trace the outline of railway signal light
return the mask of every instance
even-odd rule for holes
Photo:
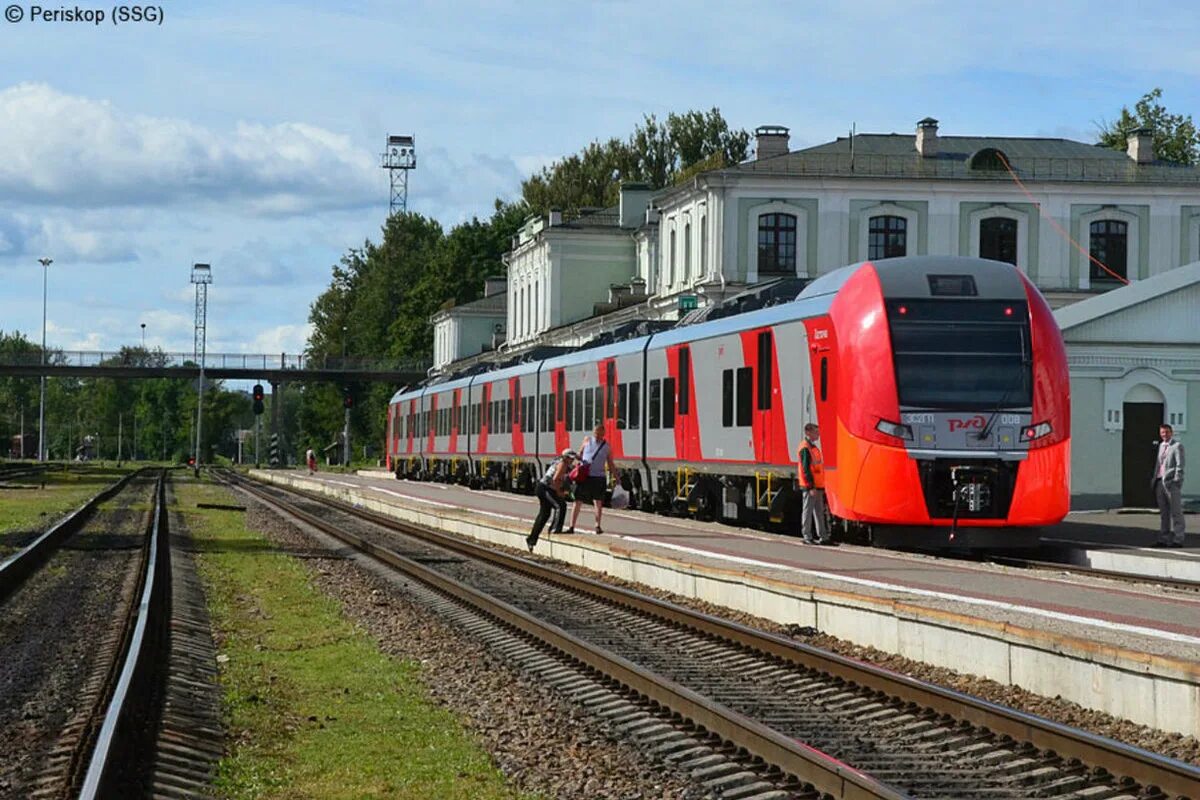
[[[349,409],[353,408],[354,404],[353,392],[349,386],[342,386],[343,404],[344,408]]]
[[[255,384],[253,387],[253,413],[258,416],[264,412],[264,392],[262,384]]]

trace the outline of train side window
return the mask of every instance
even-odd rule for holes
[[[566,393],[564,376],[560,374],[557,383],[556,409],[552,410],[552,421],[555,417],[555,412],[559,418],[563,418],[565,411],[565,397]]]
[[[727,428],[732,427],[734,419],[734,369],[726,369],[722,371],[722,425]]]
[[[758,410],[770,410],[772,403],[773,363],[773,336],[771,331],[764,331],[758,334],[758,359],[757,406]]]
[[[566,412],[564,417],[565,427],[568,432],[574,432],[574,408],[575,394],[572,389],[571,391],[566,392]]]
[[[640,382],[634,381],[629,384],[629,415],[627,427],[630,429],[638,429],[640,425]]]
[[[827,399],[828,367],[828,361],[827,357],[822,357],[820,364],[820,385],[819,390],[820,400],[824,403]]]
[[[678,383],[679,387],[678,406],[678,414],[685,415],[690,413],[690,347],[684,346],[678,350]]]
[[[649,381],[648,388],[648,429],[653,429],[660,429],[661,379],[654,379]]]
[[[609,415],[609,411],[605,405],[606,400],[605,389],[599,386],[594,388],[595,402],[595,414],[594,418],[590,419],[587,426],[589,429],[604,422]]]
[[[620,383],[617,387],[617,417],[616,424],[618,429],[624,429],[627,427],[628,399],[628,392],[629,388],[628,384]]]
[[[595,391],[590,389],[584,391],[584,405],[583,424],[579,427],[582,429],[589,427],[595,419],[595,401],[596,395]]]
[[[665,429],[673,429],[675,426],[676,408],[675,402],[676,398],[676,378],[665,378],[663,381],[663,414],[662,427]]]
[[[548,424],[547,430],[551,432],[555,431],[558,414],[556,412],[559,404],[557,395],[553,394],[547,394],[548,416],[547,420]]]
[[[736,407],[736,426],[745,427],[752,425],[752,397],[754,380],[752,367],[737,368],[736,383]]]

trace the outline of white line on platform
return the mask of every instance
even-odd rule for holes
[[[1022,612],[1041,617],[1141,635],[1183,643],[1200,645],[1200,637],[1070,614],[1005,602],[917,588],[867,579],[850,577],[832,573],[742,557],[716,553],[702,549],[633,536],[620,536],[626,539],[660,547],[740,564],[778,569],[830,580],[937,599],[942,599],[967,604]]]
[[[833,573],[727,554],[627,534],[614,534],[618,538],[734,563],[782,570],[829,580],[918,596],[992,608],[1009,609],[1051,619],[1141,635],[1183,643],[1200,645],[1200,637],[1087,617],[946,592],[923,589]],[[369,488],[374,491],[433,506],[459,510],[510,521],[525,522],[525,517],[471,508],[421,497],[377,486]],[[367,488],[359,484],[327,478],[327,482],[358,489]],[[592,530],[579,528],[578,533],[592,533]]]

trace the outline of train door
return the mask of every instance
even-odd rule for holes
[[[1157,456],[1158,430],[1164,418],[1164,404],[1155,402],[1125,402],[1123,407],[1122,462],[1122,504],[1127,507],[1155,507],[1156,503],[1151,482]]]
[[[754,359],[753,424],[755,453],[760,462],[771,464],[788,464],[791,460],[776,352],[774,329],[769,328],[755,333],[753,343]]]

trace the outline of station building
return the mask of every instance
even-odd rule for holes
[[[1200,168],[1167,164],[1154,157],[1151,130],[1133,131],[1125,152],[1067,139],[941,135],[938,121],[925,117],[911,134],[860,134],[793,151],[786,127],[764,125],[756,130],[756,157],[733,167],[701,173],[675,186],[654,190],[636,183],[622,186],[619,205],[564,218],[560,211],[530,218],[514,240],[508,259],[504,343],[482,356],[497,333],[438,350],[434,371],[517,357],[543,348],[570,348],[703,314],[721,303],[746,301],[777,287],[782,295],[824,273],[856,261],[911,255],[964,255],[1008,261],[1027,274],[1059,312],[1071,358],[1075,449],[1074,492],[1080,507],[1147,504],[1133,477],[1144,467],[1145,452],[1115,444],[1129,420],[1139,442],[1156,403],[1199,459],[1200,443],[1186,428],[1199,399],[1200,290],[1186,280],[1200,258]],[[455,323],[453,313],[434,317],[435,338]],[[1200,480],[1192,478],[1184,494],[1200,495]]]

